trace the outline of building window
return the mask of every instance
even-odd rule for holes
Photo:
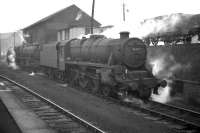
[[[66,29],[65,32],[65,39],[68,40],[69,40],[69,29]]]
[[[60,52],[59,50],[60,56],[60,57],[64,57],[64,49],[65,47],[64,46],[60,46]]]
[[[72,27],[74,28],[70,28],[69,31],[69,39],[78,38],[83,36],[84,34],[85,36],[85,28],[83,27]]]
[[[61,40],[65,40],[65,30],[62,30],[61,33],[62,36]]]
[[[57,33],[57,41],[61,41],[61,32],[59,30]]]
[[[85,34],[87,35],[91,33],[91,28],[85,28]]]

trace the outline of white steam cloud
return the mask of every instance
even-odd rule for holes
[[[153,75],[160,79],[167,79],[172,78],[174,73],[178,70],[180,70],[183,66],[179,63],[176,62],[174,56],[166,54],[161,54],[163,55],[159,55],[159,57],[149,59],[149,63],[151,66]]]
[[[15,53],[14,48],[10,48],[7,53],[7,59],[8,67],[9,67],[15,70],[19,68],[16,64],[15,59]]]
[[[163,79],[167,81],[167,86],[164,88],[159,88],[158,93],[159,91],[159,95],[156,95],[152,94],[152,100],[153,100],[164,103],[170,101],[170,92],[172,88],[171,89],[170,85],[172,82],[171,78],[172,79],[173,79],[175,75],[174,74],[178,71],[184,69],[189,69],[190,67],[190,65],[189,64],[185,65],[183,65],[179,63],[177,63],[174,57],[174,56],[164,53],[166,54],[160,54],[160,55],[153,58],[152,57],[148,59],[149,64],[151,67],[153,75],[157,77],[159,79]]]
[[[36,73],[32,72],[27,75],[31,76],[35,76],[35,74]]]
[[[179,14],[173,14],[161,16],[150,19],[147,19],[140,23],[137,33],[139,37],[145,37],[151,35],[155,35],[159,34],[160,35],[164,34],[168,32],[188,32],[183,30],[186,30],[182,27],[186,27],[188,22],[192,15],[177,13]],[[186,29],[188,30],[187,27]]]
[[[169,80],[165,80],[167,81],[167,86],[163,88],[161,86],[158,90],[158,95],[154,94],[151,95],[151,97],[153,101],[157,101],[163,103],[169,102],[171,98],[170,96],[170,92],[171,90],[170,83],[173,81]]]

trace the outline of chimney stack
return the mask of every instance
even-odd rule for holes
[[[124,31],[120,32],[120,39],[122,39],[129,38],[129,34],[131,34],[127,31]]]

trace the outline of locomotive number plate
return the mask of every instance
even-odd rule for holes
[[[140,51],[142,49],[140,48],[132,48],[132,51]]]

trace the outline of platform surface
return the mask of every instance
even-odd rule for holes
[[[47,126],[47,124],[43,121],[33,112],[27,107],[18,99],[13,95],[11,90],[7,90],[0,86],[0,99],[1,99],[3,104],[5,105],[11,116],[21,131],[23,133],[55,133],[57,132]]]

